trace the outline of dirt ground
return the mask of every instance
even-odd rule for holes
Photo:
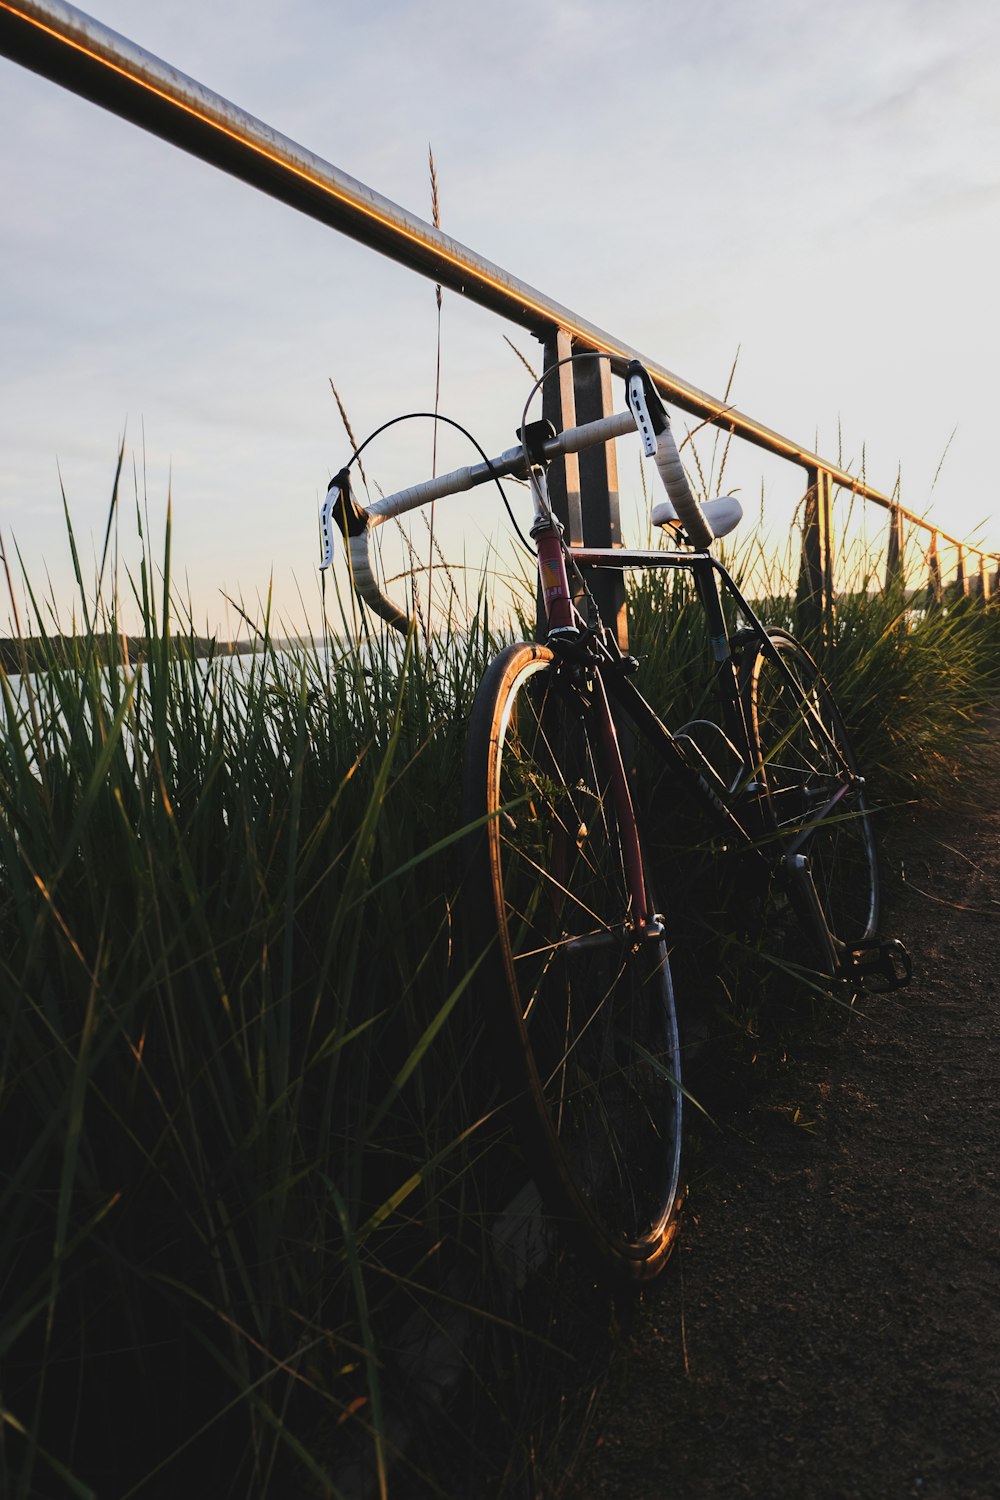
[[[914,958],[914,982],[907,991],[863,1001],[863,1013],[819,1041],[791,1049],[722,1111],[720,1129],[697,1150],[682,1239],[671,1266],[630,1318],[565,1499],[694,1500],[749,1496],[772,1500],[997,1499],[1000,1488],[1000,718],[980,734],[946,811],[919,810],[899,826],[882,852],[887,905],[882,930],[904,938]]]

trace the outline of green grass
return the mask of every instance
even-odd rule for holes
[[[13,1496],[174,1493],[214,1472],[245,1494],[285,1493],[293,1475],[329,1492],[338,1463],[360,1446],[388,1487],[393,1340],[416,1304],[434,1305],[461,1248],[478,1265],[481,1217],[501,1198],[508,1158],[497,1160],[493,1086],[456,918],[462,870],[457,844],[463,728],[479,676],[498,639],[482,598],[471,625],[447,624],[428,649],[372,633],[343,645],[327,626],[314,646],[278,644],[265,606],[251,657],[210,657],[172,591],[169,528],[158,564],[140,530],[140,555],[130,587],[148,646],[142,662],[129,664],[114,588],[89,592],[78,563],[80,629],[69,646],[43,625],[55,612],[31,592],[23,634],[40,637],[45,669],[19,681],[0,672],[0,1260],[5,1270],[0,1332],[0,1490]],[[832,673],[879,799],[895,805],[943,785],[961,748],[962,725],[997,688],[997,610],[966,606],[908,621],[903,599],[857,590],[841,601]],[[675,722],[695,711],[706,657],[685,583],[648,576],[632,590],[633,640]],[[792,589],[774,576],[765,612],[786,624]]]
[[[120,639],[116,605],[82,607],[87,625],[70,655],[52,646],[46,669],[17,684],[0,678],[5,722],[0,749],[0,1008],[4,1173],[0,1190],[0,1253],[7,1278],[1,1328],[4,1492],[32,1495],[61,1464],[98,1490],[124,1493],[205,1426],[190,1455],[198,1467],[215,1448],[242,1453],[242,1487],[264,1494],[278,1455],[317,1407],[378,1419],[378,1337],[412,1271],[475,1205],[476,1117],[462,1086],[470,1037],[467,975],[452,963],[460,741],[455,719],[466,712],[490,644],[486,624],[438,644],[440,672],[397,642],[369,638],[361,655],[334,644],[277,648],[264,615],[253,657],[197,659],[190,620],[172,618],[168,535],[161,580],[145,552],[135,582],[150,654],[135,668],[96,639]],[[45,642],[40,601],[33,599],[34,631]]]

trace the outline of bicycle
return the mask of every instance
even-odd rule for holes
[[[622,1280],[646,1281],[660,1272],[674,1246],[682,1200],[681,1153],[683,1099],[681,1048],[668,951],[670,914],[658,911],[643,836],[644,813],[621,747],[625,729],[714,829],[715,858],[735,862],[755,906],[794,923],[805,938],[814,968],[845,990],[905,985],[911,966],[901,943],[877,939],[879,874],[865,787],[832,694],[813,658],[791,634],[764,626],[710,546],[737,526],[743,511],[732,495],[699,504],[689,487],[664,408],[646,371],[636,361],[626,369],[627,410],[557,434],[548,422],[522,423],[517,447],[361,507],[351,494],[349,465],[332,479],[322,513],[324,566],[332,559],[334,522],[347,541],[353,585],[362,599],[397,629],[410,621],[380,589],[370,553],[372,529],[390,517],[510,474],[528,481],[535,511],[531,528],[545,617],[544,640],[509,645],[487,667],[471,712],[465,765],[464,820],[470,827],[465,895],[474,952],[495,951],[500,962],[484,965],[522,1148],[550,1213],[562,1219],[578,1244]],[[586,583],[592,569],[683,569],[691,574],[707,627],[719,717],[670,731],[635,686],[636,663],[601,623]],[[666,551],[568,546],[549,502],[545,470],[551,460],[637,429],[668,493],[651,514],[675,541]],[[727,630],[720,587],[747,624],[733,635]]]

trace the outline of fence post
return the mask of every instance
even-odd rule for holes
[[[552,326],[542,340],[543,371],[553,370],[542,382],[542,417],[551,422],[557,432],[576,424],[574,388],[572,366],[558,363],[571,355],[571,337],[564,329]],[[583,534],[580,498],[579,462],[577,454],[569,454],[550,462],[547,474],[548,491],[553,510],[564,527],[567,540],[572,544],[582,544]],[[544,640],[547,628],[547,617],[540,589],[536,593],[535,639]]]
[[[977,553],[976,558],[969,581],[969,590],[971,596],[981,601],[985,601],[986,593],[984,561],[982,553]]]
[[[596,547],[618,547],[622,546],[616,450],[612,442],[583,450],[579,456],[580,490],[584,545]],[[609,361],[596,355],[573,363],[577,421],[582,424],[612,414],[614,409]],[[591,573],[589,586],[596,600],[602,621],[615,632],[619,646],[625,651],[629,647],[624,574],[612,571]]]
[[[902,519],[898,505],[894,504],[890,509],[885,582],[885,589],[887,593],[897,587],[905,589],[904,537]]]
[[[613,443],[566,456],[549,465],[548,484],[553,510],[563,524],[570,545],[621,546],[621,534],[616,455]],[[562,328],[552,328],[543,341],[544,370],[558,366],[542,385],[542,414],[558,431],[613,413],[610,362],[595,355],[590,358],[559,364],[575,352],[570,335]],[[628,636],[623,573],[592,574],[589,582],[603,621],[615,631],[620,647],[627,651]],[[536,634],[544,634],[545,614],[540,597],[536,602]]]
[[[567,540],[573,545],[581,545],[584,537],[581,506],[579,454],[569,454],[550,463],[547,477],[549,493],[553,509],[565,528]],[[557,432],[577,424],[572,364],[563,364],[542,382],[542,417],[552,422]],[[543,340],[543,369],[547,371],[572,353],[570,334],[560,328],[553,328]]]
[[[957,551],[957,563],[955,581],[956,594],[961,598],[967,598],[969,594],[969,580],[965,560],[965,548],[958,544]]]
[[[932,530],[930,543],[927,555],[929,576],[928,580],[929,604],[940,605],[943,595],[942,577],[938,541],[938,534],[936,530]]]
[[[827,470],[809,468],[807,472],[810,484],[803,501],[802,546],[796,601],[796,613],[798,628],[812,634],[826,647],[832,644],[834,610],[831,476]]]
[[[987,562],[987,558],[985,554],[980,554],[980,593],[984,604],[990,599],[992,592],[992,575]]]

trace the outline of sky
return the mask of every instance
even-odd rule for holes
[[[948,531],[1000,549],[993,471],[1000,299],[1000,9],[982,0],[842,0],[836,8],[804,0],[617,0],[426,1],[418,7],[389,0],[97,0],[96,18],[407,209],[429,219],[428,144],[436,159],[443,229],[458,240],[705,390],[721,396],[736,360],[731,397],[744,412],[852,470]],[[433,285],[407,270],[2,58],[0,65],[0,532],[65,620],[74,598],[60,494],[64,489],[87,569],[103,534],[120,443],[126,444],[119,543],[123,570],[134,567],[137,496],[158,549],[170,495],[174,578],[200,625],[232,630],[232,599],[253,613],[268,591],[289,630],[315,625],[318,606],[316,514],[329,477],[351,452],[329,386],[334,380],[359,438],[400,412],[433,404],[437,325]],[[530,336],[447,292],[441,317],[441,411],[468,426],[491,453],[510,446],[531,381],[503,334],[537,367],[540,351]],[[786,540],[803,473],[736,444],[723,477],[747,509],[746,531]],[[445,501],[434,524],[444,555],[473,581],[484,564],[508,570],[499,501]],[[387,490],[429,475],[430,427],[411,423],[370,449],[369,475]],[[627,540],[640,541],[645,524],[636,449],[620,447]],[[438,466],[470,462],[466,445],[446,439]],[[702,468],[711,467],[712,444],[700,437]]]

